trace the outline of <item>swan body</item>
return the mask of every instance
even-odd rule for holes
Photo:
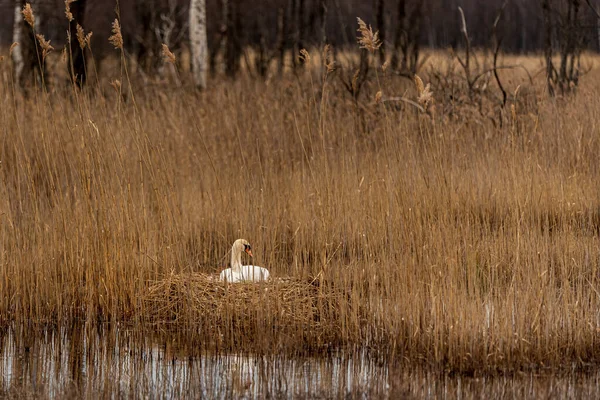
[[[269,276],[269,271],[265,268],[257,266],[249,265],[243,265],[239,271],[235,271],[231,268],[228,268],[222,271],[220,275],[220,281],[226,281],[231,283],[248,282],[257,282],[264,281],[268,280]]]
[[[251,282],[261,282],[269,279],[269,271],[265,268],[252,265],[242,265],[241,258],[243,252],[245,252],[252,257],[251,245],[244,239],[238,239],[233,244],[231,252],[231,267],[222,271],[219,278],[220,281],[226,281],[230,283]]]

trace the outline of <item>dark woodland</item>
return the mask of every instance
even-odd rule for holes
[[[229,21],[223,15],[223,0],[207,0],[207,26],[209,47],[214,54],[224,32],[237,37],[241,46],[266,46],[271,49],[278,49],[282,36],[285,48],[292,49],[295,38],[304,46],[318,45],[324,40],[337,47],[353,45],[356,35],[356,17],[360,17],[380,31],[386,51],[390,51],[401,32],[408,32],[416,23],[419,44],[429,48],[447,48],[461,45],[459,6],[464,10],[473,47],[490,47],[491,26],[505,0],[375,0],[369,1],[347,0],[268,0],[256,2],[233,0],[225,2],[230,10]],[[123,0],[119,4],[124,36],[128,50],[142,55],[152,52],[157,43],[168,40],[175,49],[185,43],[187,23],[188,2],[180,0]],[[505,51],[518,53],[541,51],[545,45],[543,0],[508,0],[497,31]],[[590,8],[586,0],[550,0],[550,7],[557,26],[565,25],[567,8],[573,5],[577,8],[577,17],[588,48],[597,50],[600,27],[595,14]],[[115,16],[116,2],[109,0],[100,0],[86,3],[84,30],[94,32],[94,47],[98,53],[110,48],[105,39],[110,33],[110,24]],[[64,43],[67,23],[64,17],[64,6],[61,0],[41,0],[44,17],[40,28],[53,43]],[[0,5],[0,44],[7,46],[11,45],[14,1],[1,0]],[[590,4],[599,10],[600,2],[591,0]],[[552,39],[558,47],[559,36],[555,34]]]

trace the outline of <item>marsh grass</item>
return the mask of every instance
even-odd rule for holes
[[[336,346],[367,346],[404,361],[456,371],[592,364],[600,357],[599,199],[600,180],[596,72],[589,73],[576,96],[556,101],[546,100],[534,86],[535,108],[517,102],[508,124],[497,126],[486,120],[424,115],[411,107],[376,103],[362,107],[364,125],[353,124],[357,112],[335,78],[327,78],[327,96],[321,96],[309,69],[295,79],[215,81],[204,94],[163,87],[137,87],[135,99],[124,100],[120,91],[107,90],[99,80],[96,90],[63,94],[59,88],[28,97],[14,91],[5,61],[0,100],[0,317],[2,324],[61,324],[110,322],[185,332],[213,348],[264,353],[304,349],[315,356]],[[203,278],[226,267],[231,242],[243,236],[253,244],[256,264],[268,267],[273,276],[293,279],[256,286],[228,286]],[[371,82],[369,99],[379,90],[418,98],[413,82],[382,73],[380,85]],[[515,87],[525,79],[513,70],[502,73]],[[122,73],[111,78],[126,82]],[[450,100],[436,97],[436,105]]]
[[[296,279],[277,279],[267,284],[245,284],[231,285],[219,283],[214,275],[198,274],[173,274],[152,284],[144,301],[146,312],[144,322],[163,328],[171,325],[191,331],[200,338],[213,338],[207,349],[234,350],[238,348],[269,348],[289,351],[300,348],[308,352],[326,350],[335,345],[342,345],[337,332],[344,327],[344,314],[339,312],[341,303],[347,306],[342,299],[345,293],[330,287],[323,287],[316,280],[304,281]]]

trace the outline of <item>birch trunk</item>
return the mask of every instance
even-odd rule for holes
[[[14,77],[16,85],[22,88],[26,88],[36,81],[42,86],[46,83],[42,75],[44,61],[39,57],[36,48],[36,40],[34,35],[34,31],[38,33],[41,20],[41,16],[37,12],[37,2],[33,0],[28,1],[31,5],[35,14],[34,29],[24,20],[22,13],[23,6],[26,2],[23,0],[15,0],[13,31],[13,42],[17,44],[12,53],[14,72]]]
[[[12,41],[18,45],[12,50],[12,56],[14,71],[14,79],[20,86],[25,65],[23,46],[24,46],[22,25],[23,23],[23,17],[21,13],[21,2],[16,0],[14,11],[13,36]]]
[[[190,0],[189,23],[190,47],[191,51],[192,71],[195,85],[201,89],[205,89],[206,87],[208,60],[207,31],[206,28],[206,0]]]

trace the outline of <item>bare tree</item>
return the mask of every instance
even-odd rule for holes
[[[242,46],[240,38],[242,29],[242,21],[240,13],[240,0],[229,0],[229,4],[227,16],[226,45],[227,45],[226,58],[226,71],[228,76],[232,77],[236,75],[240,68],[240,60],[242,52]]]
[[[320,28],[320,35],[319,40],[321,47],[320,45],[321,49],[325,44],[327,41],[326,29],[327,15],[328,8],[327,7],[327,0],[320,0],[319,5],[319,16],[321,25]]]
[[[254,59],[254,67],[259,76],[266,77],[269,69],[270,64],[276,53],[270,50],[267,41],[268,37],[268,33],[266,19],[264,13],[259,13],[255,22],[253,31],[258,34],[258,42],[255,47],[256,51],[256,55]]]
[[[596,18],[596,31],[599,49],[600,49],[600,13],[596,8],[591,2],[591,0],[586,0],[586,2]]]
[[[398,0],[397,21],[397,25],[394,43],[394,51],[391,62],[393,67],[396,69],[405,69],[406,59],[405,55],[407,50],[407,45],[406,45],[408,38],[407,36],[408,34],[405,26],[406,22],[406,0]],[[400,51],[403,55],[402,60],[402,66],[400,63]]]
[[[542,0],[542,6],[544,19],[545,31],[545,46],[546,72],[548,92],[553,97],[555,93],[553,84],[554,78],[554,72],[555,72],[553,63],[552,58],[553,49],[552,48],[552,24],[550,4],[550,0]]]
[[[376,7],[376,13],[377,29],[379,33],[379,38],[381,42],[381,46],[379,49],[379,58],[381,63],[385,62],[385,58],[386,38],[386,32],[384,10],[385,12],[385,0],[376,0],[375,9]],[[400,0],[400,3],[404,3],[404,0]]]
[[[216,44],[210,51],[210,61],[209,59],[211,73],[214,74],[217,72],[217,59],[219,56],[224,57],[227,53],[227,48],[228,44],[227,40],[228,36],[229,4],[229,0],[221,0],[219,1],[221,16],[221,20],[218,29],[216,33]]]
[[[580,58],[583,46],[584,34],[579,15],[582,0],[567,0],[565,4],[553,5],[551,0],[542,0],[542,6],[545,29],[545,46],[546,74],[549,94],[554,97],[557,86],[563,94],[571,91],[577,87],[580,75]],[[555,34],[559,45],[560,57],[560,65],[558,71],[555,67],[553,59],[553,40]]]
[[[290,10],[291,18],[292,42],[292,59],[294,67],[295,68],[304,64],[298,62],[300,52],[305,46],[304,39],[305,41],[305,24],[304,20],[305,12],[305,0],[291,0]]]
[[[280,75],[282,74],[284,69],[285,63],[285,54],[287,43],[287,18],[288,14],[285,6],[281,6],[278,8],[277,23],[277,37],[279,58],[278,65],[278,71]]]
[[[23,18],[21,13],[22,3],[21,1],[16,1],[14,9],[13,40],[12,54],[14,73],[15,81],[20,85],[25,69],[25,46],[26,44],[24,40],[26,35]]]
[[[189,14],[189,27],[190,43],[192,66],[192,71],[195,85],[201,89],[205,89],[206,87],[208,60],[207,31],[206,28],[206,4],[205,0],[191,0]]]
[[[69,73],[73,82],[80,88],[85,84],[86,77],[85,56],[84,50],[85,46],[85,38],[79,36],[83,33],[78,34],[77,25],[84,26],[84,20],[87,0],[79,0],[68,4],[72,16],[69,22],[69,33],[71,44],[70,49],[68,49],[69,60],[68,65]],[[74,38],[79,39],[74,42]]]
[[[394,68],[402,73],[410,76],[416,73],[419,66],[420,42],[422,20],[423,18],[423,1],[417,0],[412,6],[409,18],[407,19],[407,0],[399,0],[398,5],[398,25],[395,38],[394,47],[391,63]]]
[[[13,36],[13,43],[17,44],[13,49],[12,54],[15,80],[18,86],[24,88],[36,80],[41,86],[45,85],[44,69],[45,60],[39,53],[36,48],[36,40],[35,35],[39,28],[41,16],[32,13],[30,17],[24,17],[23,12],[26,0],[17,0],[15,3],[14,13]],[[30,10],[35,9],[37,12],[36,2],[30,1]]]
[[[298,0],[297,20],[298,22],[297,29],[298,27],[298,35],[297,39],[298,51],[306,47],[305,41],[306,39],[306,23],[305,19],[306,11],[306,0]]]

